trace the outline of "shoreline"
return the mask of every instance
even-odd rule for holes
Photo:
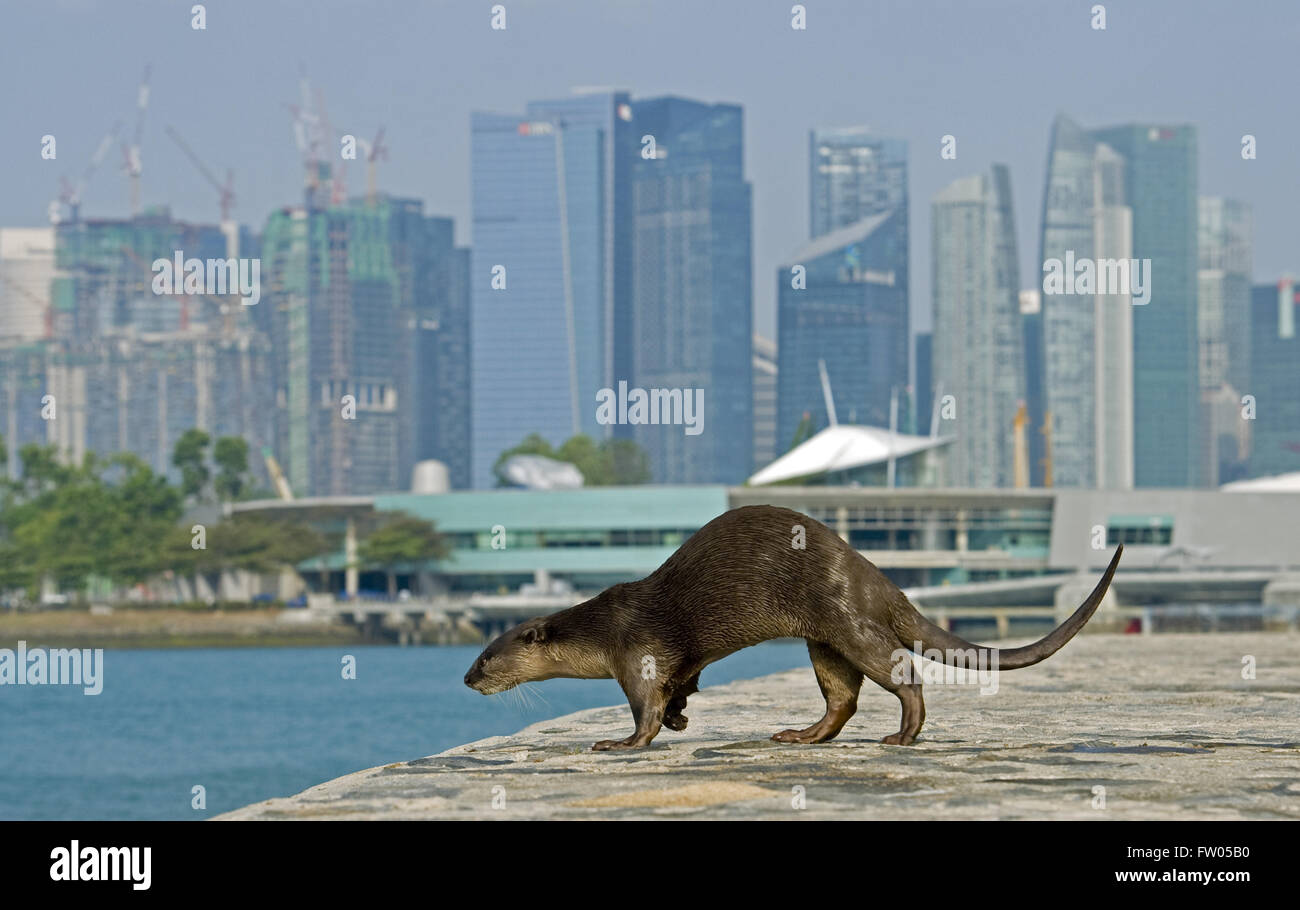
[[[926,685],[927,723],[915,746],[880,744],[899,724],[898,700],[867,682],[858,714],[835,741],[809,746],[778,744],[767,738],[779,729],[813,722],[824,709],[811,666],[706,689],[690,698],[685,732],[662,731],[648,750],[592,753],[591,743],[631,732],[631,714],[626,704],[586,710],[539,722],[510,735],[478,740],[426,757],[386,764],[332,779],[292,796],[270,799],[213,817],[218,820],[393,819],[796,819],[1300,819],[1300,653],[1294,633],[1224,633],[1146,636],[1082,635],[1040,666],[1001,674],[998,693],[981,697],[978,685]],[[1253,658],[1258,678],[1242,679],[1243,655]]]
[[[26,612],[0,611],[0,648],[22,639],[32,646],[119,649],[139,648],[172,649],[219,647],[279,647],[387,644],[365,639],[357,629],[342,624],[303,622],[285,608],[190,609],[170,607],[115,608],[111,613],[94,613],[84,609],[63,609]]]

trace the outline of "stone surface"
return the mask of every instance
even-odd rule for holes
[[[1293,634],[1083,635],[1041,665],[999,675],[996,694],[980,694],[980,685],[926,684],[927,722],[916,745],[886,746],[877,741],[898,728],[898,699],[867,681],[856,716],[833,743],[808,746],[774,744],[770,734],[818,720],[823,706],[811,667],[703,690],[689,699],[687,731],[662,731],[647,751],[592,753],[592,742],[628,735],[632,725],[627,705],[589,710],[533,725],[513,735],[476,741],[433,756],[357,772],[287,798],[269,800],[218,817],[226,819],[813,818],[932,819],[1300,819],[1300,638]],[[1256,679],[1243,679],[1243,657],[1254,659]]]

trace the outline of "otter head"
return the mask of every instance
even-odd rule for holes
[[[483,694],[495,694],[512,688],[522,683],[564,675],[563,667],[552,647],[552,632],[545,617],[528,620],[504,633],[491,642],[477,658],[465,677],[465,684]]]

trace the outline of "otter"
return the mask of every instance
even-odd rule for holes
[[[705,666],[745,647],[778,638],[804,638],[826,706],[824,717],[805,729],[780,731],[771,738],[782,743],[822,743],[834,738],[854,714],[864,676],[899,697],[902,711],[901,728],[881,742],[905,746],[914,742],[925,718],[921,684],[898,672],[900,650],[942,651],[947,664],[1014,669],[1035,665],[1057,651],[1082,628],[1103,600],[1122,554],[1122,543],[1090,596],[1064,623],[1032,645],[1005,650],[976,646],[928,621],[913,607],[901,590],[835,532],[815,519],[785,508],[762,505],[733,509],[704,525],[646,579],[612,586],[591,599],[563,611],[526,621],[493,640],[470,667],[464,683],[482,694],[495,694],[525,682],[561,677],[617,680],[629,700],[636,731],[623,740],[604,740],[593,744],[593,751],[646,748],[663,726],[678,732],[688,725],[683,712]],[[978,660],[979,664],[952,659],[955,654]]]

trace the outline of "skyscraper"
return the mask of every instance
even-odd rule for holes
[[[908,304],[906,276],[899,271],[906,259],[906,234],[897,229],[904,212],[893,210],[858,221],[814,240],[777,269],[778,363],[777,452],[788,450],[806,413],[817,428],[829,425],[819,375],[819,360],[825,362],[839,422],[889,426],[891,395],[896,388],[901,395],[908,381]]]
[[[654,481],[672,483],[737,483],[752,474],[753,440],[751,244],[751,190],[743,175],[743,123],[741,107],[667,97],[632,103],[636,135],[653,137],[654,157],[648,157],[649,147],[636,160],[634,199],[633,362],[629,385],[650,389],[703,389],[707,417],[702,434],[686,436],[677,425],[644,424],[634,427],[634,438],[647,451]]]
[[[1123,202],[1132,212],[1132,258],[1149,261],[1150,303],[1132,308],[1134,406],[1133,411],[1134,482],[1137,487],[1186,487],[1200,484],[1201,451],[1197,317],[1197,144],[1195,127],[1134,124],[1094,130],[1090,134],[1123,158]]]
[[[949,453],[949,481],[962,487],[1009,487],[1014,485],[1014,421],[1018,408],[1026,400],[1022,329],[1019,308],[1019,285],[1010,177],[1005,165],[994,165],[990,175],[960,178],[936,195],[932,206],[934,327],[933,332],[933,381],[956,398],[955,442]]]
[[[754,338],[753,363],[754,425],[753,434],[754,445],[753,464],[757,468],[768,465],[780,454],[777,445],[777,377],[778,373],[776,344],[772,340],[756,334]]]
[[[896,390],[902,402],[907,396],[910,344],[908,229],[909,213],[905,142],[876,135],[864,127],[813,129],[809,137],[810,213],[811,243],[797,253],[778,271],[778,385],[777,452],[787,450],[806,412],[817,426],[827,425],[817,361],[825,360],[839,421],[888,426],[892,396]]]
[[[630,102],[624,92],[597,91],[558,101],[531,103],[523,116],[477,113],[471,116],[472,197],[474,232],[471,261],[472,483],[476,488],[494,485],[492,468],[500,453],[535,431],[556,445],[578,432],[601,438],[629,430],[600,426],[596,419],[596,394],[631,373],[632,177],[638,155]]]
[[[468,415],[464,402],[468,377],[468,315],[464,273],[466,252],[453,249],[451,221],[424,216],[421,201],[380,196],[372,201],[356,200],[323,208],[292,208],[271,213],[263,239],[263,271],[271,280],[264,304],[270,306],[272,338],[277,352],[275,383],[280,415],[277,448],[292,488],[300,494],[337,495],[406,489],[415,459],[438,458],[446,462],[454,485],[467,483]]]
[[[387,209],[388,234],[407,331],[401,333],[402,353],[406,360],[406,380],[410,401],[409,422],[403,425],[401,470],[407,478],[414,462],[433,458],[446,464],[452,488],[467,488],[470,484],[470,374],[469,249],[455,247],[453,219],[424,215],[422,201],[379,196],[379,204]]]
[[[1206,484],[1214,487],[1234,478],[1248,451],[1250,422],[1240,419],[1240,400],[1250,368],[1252,241],[1251,209],[1246,203],[1218,197],[1200,197],[1198,212],[1198,305],[1199,377],[1202,414],[1201,427],[1202,475]]]
[[[177,439],[196,426],[214,436],[242,436],[255,448],[270,440],[275,415],[271,397],[269,343],[253,328],[252,307],[244,307],[232,295],[160,293],[153,286],[155,260],[225,258],[226,239],[219,227],[176,222],[166,208],[154,208],[130,219],[73,219],[53,228],[51,249],[45,250],[38,231],[29,249],[36,261],[16,273],[30,280],[4,283],[34,308],[24,321],[28,332],[40,324],[40,338],[6,344],[0,352],[0,428],[12,451],[24,443],[52,444],[68,462],[80,462],[86,454],[134,453],[159,474],[176,474],[170,460]],[[45,402],[51,406],[50,419],[43,419]]]
[[[1300,282],[1287,276],[1273,284],[1257,285],[1252,289],[1250,359],[1246,389],[1255,404],[1248,474],[1253,477],[1300,471]]]
[[[810,172],[810,236],[815,238],[884,211],[897,209],[903,212],[900,230],[907,234],[908,191],[905,141],[881,137],[864,127],[814,129],[810,134],[809,150]]]
[[[1131,238],[1131,211],[1126,205],[1125,163],[1113,149],[1062,115],[1053,124],[1044,197],[1040,248],[1043,422],[1031,428],[1031,439],[1040,438],[1045,423],[1050,447],[1044,454],[1051,468],[1041,478],[1055,486],[1124,489],[1134,486],[1134,379],[1133,310],[1130,293],[1098,282],[1099,262],[1126,263],[1134,255]],[[1072,273],[1062,283],[1049,280],[1069,268],[1078,273],[1081,263],[1092,269],[1093,282],[1076,289]]]

